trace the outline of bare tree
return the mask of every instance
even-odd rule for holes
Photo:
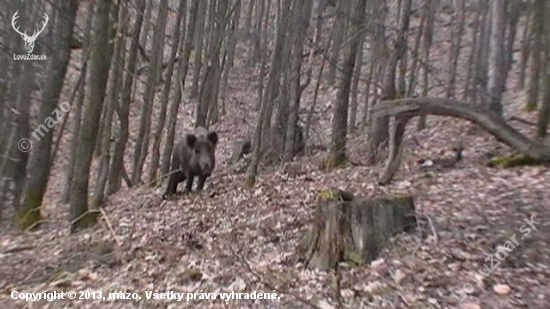
[[[330,151],[330,157],[327,166],[336,166],[343,162],[346,158],[347,123],[348,121],[348,106],[352,75],[356,61],[358,47],[361,43],[361,39],[366,6],[366,0],[355,0],[351,21],[350,42],[350,46],[343,69],[343,75],[338,89],[332,125],[332,129]]]
[[[121,178],[124,171],[124,154],[129,136],[129,112],[131,97],[133,80],[136,73],[136,69],[137,55],[139,47],[139,39],[144,19],[143,14],[146,4],[146,0],[138,0],[136,11],[136,17],[132,33],[130,47],[127,57],[126,66],[126,73],[121,90],[121,96],[120,105],[117,111],[118,118],[120,123],[120,130],[118,138],[116,142],[110,171],[109,180],[108,194],[111,194],[119,190],[121,185]]]
[[[190,90],[190,97],[195,97],[198,95],[200,78],[201,74],[202,64],[202,58],[203,48],[206,17],[207,7],[207,0],[199,1],[199,8],[197,12],[196,21],[196,33],[194,37],[195,41],[194,52],[195,50],[194,56],[193,73],[192,84]],[[208,0],[211,1],[218,1],[216,0]]]
[[[249,0],[248,6],[247,9],[246,17],[244,25],[244,33],[245,37],[249,37],[250,33],[251,23],[254,9],[255,5],[255,0]],[[262,0],[259,1],[263,2]]]
[[[72,185],[72,180],[78,144],[78,132],[80,131],[81,123],[82,105],[83,107],[85,96],[85,87],[88,69],[88,61],[91,45],[91,41],[86,41],[83,50],[83,60],[80,79],[82,79],[76,91],[78,92],[74,105],[72,109],[73,121],[72,134],[69,151],[69,163],[65,171],[65,179],[61,200],[64,204],[69,202],[70,193]],[[94,14],[94,7],[95,1],[89,1],[87,8],[87,14],[88,14],[85,27],[84,32],[87,37],[91,36],[93,18]]]
[[[185,14],[186,8],[186,0],[182,0],[179,5],[176,20],[173,31],[173,40],[170,52],[170,55],[166,71],[166,76],[164,80],[164,87],[161,96],[161,107],[156,130],[153,135],[153,144],[152,151],[153,151],[149,173],[149,181],[152,187],[157,185],[157,171],[159,167],[160,155],[160,147],[162,134],[164,130],[170,92],[172,84],[172,74],[175,66],[176,56],[180,42],[180,36],[182,36],[181,26],[180,25]]]
[[[449,73],[446,92],[446,97],[450,98],[454,97],[455,91],[455,86],[457,73],[458,61],[460,54],[463,32],[464,34],[466,9],[465,8],[466,0],[460,0],[460,7],[457,13],[458,17],[457,19],[453,19],[453,28],[451,32],[451,50],[449,54]]]
[[[534,5],[534,16],[532,21],[533,35],[533,44],[531,53],[531,65],[530,76],[527,94],[526,110],[533,110],[537,108],[539,92],[542,58],[541,60],[544,34],[545,13],[546,1],[544,0],[535,0]]]
[[[519,74],[517,87],[523,90],[525,86],[526,74],[527,68],[531,53],[531,49],[533,38],[533,30],[530,24],[525,25],[522,35],[521,48],[519,67]],[[533,7],[528,2],[526,10],[526,18],[529,22],[532,18],[533,11],[531,7]]]
[[[112,73],[109,81],[108,92],[104,108],[105,114],[103,125],[103,130],[104,134],[100,142],[101,154],[97,179],[94,195],[92,202],[92,208],[97,209],[102,203],[104,198],[105,188],[108,180],[111,157],[111,134],[114,111],[118,108],[118,94],[119,90],[122,86],[122,74],[124,66],[124,61],[123,48],[125,45],[125,37],[123,34],[126,25],[127,11],[127,6],[120,3],[115,6],[112,14],[118,21],[111,30],[110,37],[114,37],[114,54],[111,58],[111,63]],[[122,8],[118,7],[122,5]]]
[[[543,99],[541,103],[541,107],[538,114],[537,129],[536,133],[538,137],[547,137],[547,132],[548,126],[550,122],[550,47],[550,22],[545,22],[545,50],[545,54],[546,64],[543,87]],[[550,9],[548,8],[545,10],[546,18],[550,17]]]
[[[327,82],[331,85],[335,83],[336,77],[336,72],[338,67],[340,52],[346,36],[346,27],[347,21],[349,17],[348,1],[338,1],[336,9],[336,16],[333,27],[332,36],[332,40],[333,44],[331,49],[330,56],[329,64],[330,64],[327,77]]]
[[[54,41],[55,53],[53,53],[49,62],[49,66],[46,71],[50,75],[45,80],[42,102],[40,105],[39,118],[42,121],[46,121],[51,116],[57,105],[61,92],[70,56],[70,46],[76,14],[78,7],[78,1],[74,0],[58,1],[57,7],[62,13],[59,15],[55,23],[54,34],[55,39]],[[28,176],[22,197],[23,201],[20,208],[17,212],[18,226],[25,229],[40,220],[40,208],[42,201],[48,182],[51,165],[50,166],[51,158],[50,157],[53,138],[53,130],[42,128],[41,132],[45,130],[44,136],[39,139],[36,146],[32,150],[28,168],[31,172]]]
[[[177,118],[179,108],[181,104],[183,92],[189,68],[189,62],[191,51],[193,46],[196,22],[197,22],[196,17],[201,0],[193,0],[189,14],[189,19],[185,33],[185,39],[183,45],[183,51],[178,61],[177,76],[176,80],[178,84],[177,90],[170,106],[170,113],[167,128],[166,142],[163,154],[162,166],[161,168],[162,174],[168,173],[170,167],[171,157],[173,149],[176,130]]]
[[[506,25],[505,21],[506,15],[506,7],[498,0],[492,0],[491,5],[491,29],[489,59],[488,86],[487,90],[489,95],[488,108],[490,110],[498,115],[502,116],[503,112],[502,102],[502,96],[504,91],[506,70],[505,48],[505,31]]]
[[[423,35],[423,42],[422,57],[424,65],[423,66],[423,75],[422,77],[423,81],[422,96],[426,97],[429,93],[429,75],[430,53],[431,46],[433,41],[434,29],[435,14],[436,8],[436,0],[426,0],[423,11],[424,17],[426,20],[426,28]],[[418,132],[426,127],[426,115],[421,115],[418,120],[417,127]]]
[[[279,71],[282,64],[283,55],[290,12],[290,7],[293,0],[283,0],[278,4],[277,17],[277,27],[274,48],[271,56],[270,67],[266,88],[261,98],[258,98],[261,102],[260,114],[254,135],[252,161],[248,167],[246,174],[245,187],[251,187],[255,184],[258,168],[262,154],[262,141],[265,125],[270,120],[268,111],[274,103],[274,89],[279,78]]]
[[[290,161],[298,151],[297,147],[298,141],[298,115],[300,107],[300,100],[303,87],[301,83],[301,78],[302,57],[306,35],[310,22],[312,7],[312,0],[295,0],[293,7],[292,5],[293,23],[296,27],[292,28],[292,47],[290,85],[290,104],[289,115],[286,130],[286,134],[284,148],[284,155],[283,160]]]
[[[394,50],[386,66],[382,82],[382,89],[381,100],[393,100],[396,96],[396,68],[399,60],[401,60],[407,46],[406,37],[406,33],[408,30],[412,4],[412,0],[405,0],[402,8],[403,12],[400,22],[397,38],[395,42]],[[367,164],[374,165],[377,159],[376,156],[379,147],[387,145],[389,138],[389,117],[382,117],[373,122],[372,121],[369,132],[369,140],[367,148]]]
[[[136,142],[134,154],[134,165],[132,177],[132,183],[137,184],[141,182],[141,177],[146,158],[148,154],[150,133],[152,108],[154,103],[155,89],[158,79],[159,70],[161,66],[163,58],[166,22],[168,7],[168,0],[161,0],[159,8],[159,11],[154,33],[152,53],[143,100],[143,104],[141,112],[140,127]]]
[[[98,214],[97,210],[89,212],[88,203],[88,193],[90,168],[101,114],[109,71],[110,63],[110,57],[113,47],[110,41],[109,32],[110,26],[109,15],[112,4],[112,0],[98,0],[97,5],[97,16],[90,58],[90,79],[89,86],[90,94],[84,108],[83,120],[81,129],[79,133],[78,148],[73,179],[73,187],[70,196],[70,209],[71,231],[76,231],[94,224]]]

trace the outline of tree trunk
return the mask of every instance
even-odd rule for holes
[[[531,26],[532,23],[527,23],[524,27],[524,32],[523,30],[522,38],[520,58],[520,64],[519,62],[520,70],[518,79],[518,83],[517,87],[522,90],[524,89],[525,85],[526,76],[526,72],[531,53],[531,49],[533,38],[533,29]],[[526,20],[529,21],[532,19],[533,10],[528,7],[527,10]]]
[[[75,169],[73,177],[73,187],[70,196],[70,209],[71,233],[90,226],[96,222],[98,211],[96,210],[89,212],[88,203],[88,194],[90,167],[101,114],[109,72],[110,60],[110,56],[112,52],[112,45],[109,39],[109,31],[110,27],[109,14],[112,2],[111,0],[98,0],[97,16],[90,60],[90,80],[89,84],[90,94],[88,99],[84,108],[83,122],[79,135],[77,156],[75,164]]]
[[[13,194],[13,202],[14,208],[18,214],[26,214],[26,209],[20,207],[20,200],[22,191],[24,187],[27,173],[27,165],[29,158],[29,148],[25,152],[25,145],[20,142],[29,137],[30,129],[30,111],[32,96],[31,98],[32,91],[31,87],[35,77],[35,71],[31,61],[26,61],[23,65],[21,74],[18,83],[18,90],[20,94],[16,103],[16,113],[13,115],[15,119],[12,132],[11,150],[9,157],[16,160],[13,165],[13,173],[9,173],[13,178],[14,187]],[[33,145],[30,143],[29,147]]]
[[[264,19],[264,12],[266,9],[265,5],[266,1],[262,0],[256,8],[257,11],[256,16],[256,21],[254,29],[254,33],[252,37],[253,41],[253,48],[252,55],[249,59],[249,64],[255,64],[260,60],[261,54],[260,56],[261,50],[261,32],[263,28],[263,24],[267,24],[269,20],[269,16],[265,16],[265,22]]]
[[[329,160],[325,166],[330,167],[336,166],[345,161],[346,157],[347,124],[348,120],[348,106],[352,75],[354,69],[358,47],[360,45],[362,33],[362,24],[365,18],[366,0],[357,0],[353,9],[352,21],[350,34],[353,35],[350,39],[350,44],[349,53],[346,58],[343,68],[343,73],[337,94],[332,125],[331,142]]]
[[[501,117],[503,115],[502,96],[504,91],[506,70],[505,47],[504,41],[505,39],[505,27],[506,7],[503,5],[501,0],[492,0],[491,5],[491,28],[489,60],[488,86],[487,90],[489,95],[488,109]]]
[[[85,97],[85,86],[87,78],[87,69],[91,45],[88,40],[83,48],[84,59],[82,62],[81,77],[81,81],[77,88],[78,94],[72,109],[73,117],[73,123],[72,134],[69,151],[69,163],[65,172],[65,179],[63,189],[61,196],[61,200],[64,204],[69,202],[70,193],[72,185],[72,178],[75,165],[78,142],[78,136],[81,125],[82,108]],[[88,37],[91,36],[91,32],[94,13],[94,1],[89,1],[87,8],[87,12],[88,16],[86,21],[85,32]]]
[[[202,64],[202,58],[204,38],[205,27],[207,6],[207,0],[203,0],[199,2],[199,8],[197,12],[196,21],[196,33],[194,37],[195,42],[194,53],[193,75],[192,84],[190,90],[190,97],[194,98],[198,95],[199,87],[199,83],[201,74]],[[216,0],[209,0],[214,1]]]
[[[141,182],[141,177],[146,158],[148,154],[151,123],[151,118],[153,110],[155,91],[155,87],[158,81],[159,68],[161,67],[163,57],[165,32],[168,4],[168,0],[161,0],[159,9],[159,13],[156,24],[153,41],[153,46],[151,58],[143,100],[143,104],[141,112],[140,127],[136,142],[134,154],[134,165],[132,177],[132,183],[135,185]]]
[[[40,107],[39,117],[40,121],[47,121],[56,107],[60,96],[70,56],[70,46],[76,14],[78,7],[78,1],[74,0],[67,0],[57,4],[62,13],[59,15],[54,28],[54,48],[56,52],[52,54],[47,71],[49,75],[45,81],[43,95],[43,101]],[[45,135],[41,136],[37,144],[33,149],[28,166],[28,170],[32,171],[29,175],[23,195],[23,201],[21,209],[17,212],[17,225],[21,228],[25,229],[40,220],[40,207],[48,182],[50,171],[50,156],[53,137],[53,130],[45,129]],[[40,127],[33,132],[41,132]]]
[[[471,48],[467,64],[467,70],[464,90],[462,96],[462,100],[466,102],[466,103],[470,103],[474,101],[472,94],[475,94],[475,91],[470,91],[472,83],[474,83],[471,78],[474,76],[474,72],[477,72],[477,64],[475,61],[475,56],[478,52],[478,48],[479,28],[481,21],[481,13],[477,12],[474,21],[474,25],[472,31],[472,41]]]
[[[178,61],[178,72],[177,81],[179,84],[170,108],[170,113],[167,130],[166,142],[164,150],[161,170],[163,175],[167,174],[169,172],[176,131],[177,117],[182,98],[184,88],[189,69],[189,62],[191,51],[193,46],[195,29],[197,21],[196,17],[201,0],[193,0],[193,2],[189,14],[189,21],[187,25],[185,40],[183,44],[183,51]]]
[[[266,20],[263,24],[262,33],[261,37],[263,38],[261,44],[262,44],[261,48],[260,63],[260,70],[258,84],[258,98],[256,101],[255,110],[260,110],[262,103],[262,99],[264,96],[264,86],[265,74],[267,58],[267,48],[269,40],[268,33],[268,24],[271,5],[271,0],[268,0],[266,14]]]
[[[531,65],[530,76],[527,95],[526,109],[531,111],[537,108],[538,101],[540,80],[542,59],[541,60],[541,55],[543,44],[544,29],[545,17],[544,13],[546,5],[546,0],[536,0],[534,4],[534,15],[532,25],[534,38],[532,50]]]
[[[550,30],[550,23],[546,21],[545,25],[546,35],[545,48],[546,68],[544,77],[543,90],[543,99],[541,103],[541,108],[538,114],[537,129],[536,133],[538,137],[543,138],[547,136],[547,129],[550,122]],[[546,13],[546,17],[550,17],[550,9],[547,9],[545,13]]]
[[[239,27],[239,23],[241,18],[241,1],[237,1],[235,4],[236,8],[232,18],[231,23],[229,30],[229,36],[226,49],[225,47],[224,58],[226,62],[223,71],[221,91],[222,103],[222,115],[226,115],[226,107],[227,91],[231,69],[233,68],[234,64],[235,49],[237,45],[237,32]]]
[[[386,67],[382,83],[382,100],[390,100],[396,98],[396,87],[395,83],[396,75],[396,69],[398,62],[402,57],[407,47],[406,36],[406,32],[408,31],[412,0],[405,0],[403,7],[404,11],[400,23],[400,27],[397,40],[395,44],[394,51]],[[367,153],[367,165],[373,165],[376,163],[378,150],[381,146],[387,146],[389,135],[389,117],[383,117],[372,122],[369,138]]]
[[[161,139],[165,126],[166,115],[168,107],[169,96],[172,84],[172,74],[174,70],[175,60],[179,45],[181,33],[181,26],[182,20],[186,12],[186,0],[181,0],[178,9],[176,21],[173,31],[173,40],[170,52],[170,56],[167,67],[163,90],[161,96],[161,107],[156,130],[153,136],[153,146],[152,151],[153,151],[149,173],[149,181],[151,186],[157,186],[157,172],[159,167],[160,155],[160,149]]]
[[[490,45],[489,45],[491,34],[491,20],[490,11],[488,7],[488,4],[484,2],[483,9],[484,10],[481,34],[480,45],[478,49],[478,53],[476,79],[476,99],[473,103],[478,103],[483,106],[488,106],[487,89],[487,79],[488,69],[489,53]]]
[[[219,6],[217,11],[212,12],[212,14],[217,14],[215,25],[212,26],[210,45],[207,51],[208,64],[205,71],[203,81],[200,87],[199,100],[197,107],[195,125],[198,126],[208,127],[209,114],[213,116],[218,112],[213,108],[217,109],[218,105],[217,103],[218,99],[220,75],[221,71],[220,56],[221,47],[223,43],[223,38],[228,20],[229,16],[226,16],[227,7],[226,9],[227,1],[220,1]]]
[[[121,87],[122,81],[122,75],[124,66],[123,47],[125,47],[125,41],[124,30],[126,25],[124,24],[127,17],[127,7],[123,4],[118,4],[123,6],[122,8],[116,7],[112,15],[117,16],[118,21],[115,27],[111,28],[112,33],[109,37],[115,37],[114,48],[114,53],[111,64],[112,72],[108,90],[108,94],[106,98],[104,127],[104,135],[101,141],[101,156],[99,166],[98,177],[96,182],[92,204],[92,209],[98,209],[103,202],[105,190],[109,175],[109,169],[111,158],[111,135],[113,118],[113,114],[118,108],[118,92]]]
[[[460,56],[460,53],[465,24],[465,0],[461,0],[460,8],[458,14],[457,12],[458,18],[455,22],[453,19],[453,23],[456,22],[451,33],[451,43],[452,41],[451,47],[449,63],[450,67],[449,70],[449,74],[446,92],[446,98],[454,98],[455,94],[455,86],[457,74],[458,60]]]
[[[518,0],[509,0],[508,26],[508,31],[506,47],[506,75],[507,77],[512,65],[513,61],[514,47],[515,40],[517,32],[517,27],[523,11],[523,4]]]
[[[358,46],[356,63],[355,65],[351,87],[351,99],[349,121],[348,127],[349,133],[353,133],[356,129],[357,117],[358,110],[359,82],[361,78],[362,73],[363,59],[363,47],[366,33],[362,30],[361,40]],[[352,33],[349,35],[357,35]]]
[[[110,170],[108,194],[112,194],[119,190],[121,185],[121,179],[124,169],[124,155],[129,136],[129,112],[132,93],[132,86],[136,70],[137,55],[139,47],[139,39],[143,21],[144,21],[143,14],[146,4],[146,0],[138,0],[135,23],[133,28],[131,42],[127,58],[126,74],[121,91],[121,99],[120,106],[117,112],[120,123],[120,133],[116,143],[112,162]]]
[[[300,99],[302,90],[302,86],[300,80],[301,75],[302,59],[303,50],[312,10],[312,0],[295,0],[292,10],[294,27],[292,36],[293,40],[293,48],[291,63],[290,88],[290,104],[289,115],[286,130],[286,136],[284,148],[284,161],[291,161],[298,151],[295,146],[298,141],[298,115],[300,107]]]
[[[255,0],[249,0],[246,17],[244,25],[244,36],[245,38],[249,38],[250,36],[251,23],[254,9]],[[263,2],[262,0],[259,1]]]
[[[332,36],[332,40],[333,44],[331,50],[329,64],[330,62],[327,78],[327,83],[332,86],[336,80],[336,72],[338,67],[340,52],[346,36],[346,24],[349,17],[348,6],[349,6],[348,1],[338,1],[336,9],[336,16],[333,27]]]
[[[423,70],[423,85],[422,96],[426,97],[429,93],[429,73],[430,55],[430,51],[433,40],[434,26],[436,6],[436,0],[428,0],[425,4],[424,11],[427,20],[426,23],[426,29],[423,36],[423,45],[422,58],[424,63]],[[426,126],[426,117],[427,116],[423,115],[419,117],[417,124],[417,131],[423,130]]]
[[[246,178],[244,186],[250,188],[254,186],[257,175],[258,168],[262,155],[262,140],[264,136],[264,127],[270,119],[269,109],[272,109],[274,102],[273,92],[279,79],[279,74],[282,63],[283,56],[291,4],[293,0],[283,0],[280,5],[277,12],[277,25],[275,41],[270,63],[270,69],[267,82],[266,89],[261,100],[261,104],[260,113],[254,135],[252,161],[247,170],[246,174]]]

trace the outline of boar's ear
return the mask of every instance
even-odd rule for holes
[[[214,146],[217,144],[218,140],[218,136],[217,132],[213,131],[208,133],[207,138]]]
[[[191,134],[187,134],[185,137],[185,141],[188,147],[192,149],[193,149],[195,144],[197,140],[197,137],[195,135]]]

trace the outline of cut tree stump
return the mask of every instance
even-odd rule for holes
[[[396,234],[416,227],[416,221],[413,198],[407,195],[393,196],[384,196],[371,198],[357,197],[350,193],[339,190],[329,190],[320,192],[314,220],[310,229],[305,235],[298,246],[298,257],[305,262],[306,267],[327,270],[335,267],[338,262],[345,261],[361,264],[367,263],[375,259],[389,239]]]

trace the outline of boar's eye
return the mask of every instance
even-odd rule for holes
[[[200,154],[200,150],[198,149],[196,149],[194,150],[196,154]]]

